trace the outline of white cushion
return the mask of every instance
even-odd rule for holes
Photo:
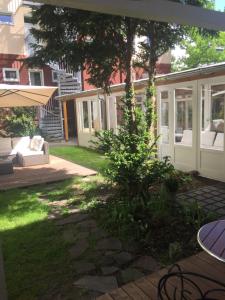
[[[33,150],[37,151],[41,151],[44,143],[44,139],[40,136],[34,136],[31,141],[30,145],[30,149]]]
[[[220,149],[223,149],[224,145],[224,133],[217,133],[215,141],[213,146]]]
[[[16,137],[12,139],[13,149],[16,153],[20,151],[22,151],[28,149],[29,149],[30,143],[30,137],[28,136],[24,136],[26,137]]]
[[[201,146],[211,147],[213,144],[215,139],[216,133],[217,132],[209,131],[204,131],[202,132],[201,133]]]
[[[212,121],[213,127],[213,128],[215,131],[223,133],[224,131],[224,120],[222,119],[216,119]]]
[[[12,148],[11,142],[11,138],[0,138],[0,153],[7,153],[9,154],[11,152]]]
[[[39,155],[43,155],[44,153],[43,151],[29,150],[30,149],[23,151],[19,151],[18,154],[24,157],[27,156]]]
[[[192,130],[184,130],[183,133],[182,140],[181,138],[181,143],[187,145],[192,145]]]

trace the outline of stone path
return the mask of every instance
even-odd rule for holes
[[[116,238],[110,236],[103,230],[99,228],[95,220],[88,215],[77,210],[76,212],[64,218],[56,218],[55,223],[62,232],[62,235],[65,241],[69,246],[69,251],[72,261],[72,265],[74,272],[74,279],[73,286],[79,290],[82,295],[79,299],[93,299],[128,282],[133,281],[159,269],[158,263],[151,256],[139,256],[136,245],[130,244],[122,244],[121,241]],[[59,298],[60,300],[65,298]]]
[[[206,186],[202,187],[183,193],[178,194],[177,196],[177,200],[184,201],[192,202],[197,201],[206,211],[211,212],[215,212],[219,217],[224,218],[225,218],[225,184],[223,183],[217,183],[217,184],[210,186]]]

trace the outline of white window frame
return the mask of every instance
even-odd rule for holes
[[[35,72],[39,72],[41,75],[41,86],[44,86],[44,73],[42,69],[30,69],[28,70],[29,80],[29,85],[31,85],[31,78],[30,74],[33,72],[34,73]]]
[[[87,133],[91,132],[90,131],[90,121],[91,123],[90,116],[90,105],[88,100],[83,100],[80,102],[81,116],[81,126],[82,132]],[[86,102],[87,102],[88,116],[88,127],[84,127],[84,118],[83,103]]]
[[[3,80],[6,82],[18,82],[20,81],[20,77],[19,70],[16,68],[4,68],[2,69],[3,73]],[[15,71],[16,73],[17,78],[6,78],[6,74],[5,72],[8,71]]]
[[[57,77],[58,75],[58,71],[56,70],[52,70],[52,82],[57,83],[58,83],[58,80],[56,79],[54,79],[54,73],[57,73]]]

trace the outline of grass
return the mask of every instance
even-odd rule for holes
[[[31,300],[36,299],[46,294],[52,288],[67,281],[70,274],[69,269],[70,262],[68,261],[67,249],[56,226],[52,222],[47,219],[49,209],[47,205],[38,200],[39,194],[37,190],[31,188],[27,189],[17,189],[5,192],[0,194],[0,235],[2,243],[6,276],[7,287],[9,299],[24,300]]]
[[[57,147],[51,147],[50,152],[51,154],[65,159],[81,165],[85,167],[90,168],[97,171],[101,173],[103,172],[103,169],[107,167],[107,159],[101,154],[93,150],[81,147],[69,146],[61,146]]]
[[[54,299],[58,297],[53,293],[61,290],[62,286],[69,286],[70,291],[74,278],[74,272],[68,253],[69,244],[63,240],[62,233],[52,220],[47,219],[50,209],[54,209],[49,203],[63,200],[67,200],[68,204],[85,209],[95,203],[95,196],[93,193],[98,187],[99,182],[105,181],[100,174],[92,177],[88,180],[77,177],[63,182],[20,189],[16,189],[0,193],[0,237],[3,252],[7,286],[9,299],[22,300],[28,300],[41,299],[50,293],[49,299]],[[101,172],[107,165],[107,161],[104,156],[92,150],[70,146],[66,147],[57,147],[51,148],[51,154],[61,157],[84,166]],[[60,214],[67,214],[68,212],[66,207],[59,207]],[[100,193],[105,193],[101,188]]]
[[[104,180],[101,174],[87,178],[78,177],[61,182],[20,189],[16,189],[0,193],[0,238],[2,245],[6,278],[7,288],[10,300],[57,299],[58,294],[66,295],[70,299],[80,299],[80,292],[73,285],[75,273],[68,251],[71,243],[64,241],[62,232],[54,223],[54,221],[48,219],[48,214],[52,208],[51,203],[63,200],[67,200],[69,205],[83,209],[89,209],[90,206],[95,205],[95,198],[98,193],[102,194],[105,190],[99,187],[99,185],[104,186]],[[69,213],[65,207],[59,207],[61,214],[65,214]]]

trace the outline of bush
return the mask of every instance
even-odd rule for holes
[[[106,176],[109,181],[118,186],[122,195],[128,199],[132,200],[133,198],[140,197],[144,199],[148,198],[151,187],[160,183],[167,178],[168,174],[174,172],[174,168],[167,158],[166,160],[160,161],[156,158],[157,154],[157,137],[150,131],[151,123],[149,120],[149,115],[151,115],[154,121],[154,116],[151,105],[148,111],[144,112],[133,104],[134,95],[132,89],[123,100],[124,104],[123,113],[123,121],[117,133],[115,133],[111,130],[96,133],[98,140],[95,144],[99,150],[104,151],[109,161],[108,168],[105,173]]]
[[[31,108],[14,108],[13,110],[13,114],[9,116],[7,116],[4,122],[4,125],[6,132],[12,136],[32,136],[38,132],[38,129],[35,123],[35,110]]]

